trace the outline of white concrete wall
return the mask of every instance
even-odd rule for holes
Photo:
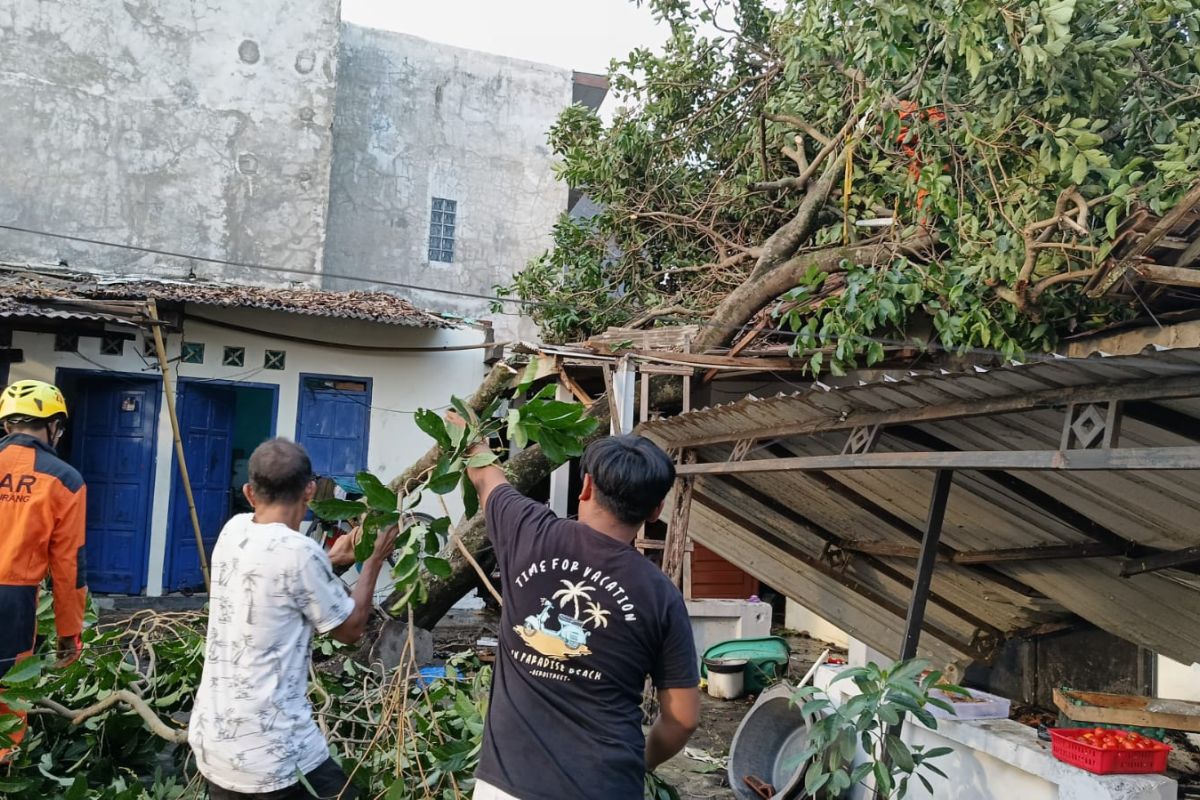
[[[338,0],[260,0],[256,2],[196,2],[192,0],[144,0],[68,2],[0,1],[0,106],[4,111],[0,142],[6,161],[0,173],[0,220],[17,226],[218,259],[262,263],[310,271],[321,270],[329,186],[339,23]],[[272,282],[279,276],[237,268],[163,258],[131,251],[1,231],[0,255],[13,260],[58,262],[60,258],[92,268],[186,275],[190,266],[200,275]]]
[[[760,638],[770,636],[772,611],[770,604],[759,602],[754,603],[744,600],[729,600],[712,599],[686,601],[698,659],[702,659],[705,651],[712,646],[728,640]]]
[[[174,363],[173,383],[180,377],[240,380],[279,385],[279,401],[276,428],[278,435],[295,439],[301,372],[372,378],[373,386],[368,468],[385,479],[396,475],[427,450],[432,441],[415,426],[410,410],[445,406],[452,394],[464,396],[475,390],[486,371],[482,350],[412,353],[368,353],[274,339],[267,335],[252,335],[189,320],[182,333],[167,336],[168,356],[177,358],[183,339],[206,344],[206,362],[201,365]],[[443,331],[380,325],[352,320],[309,317],[249,309],[203,309],[195,313],[246,327],[309,338],[377,346],[433,347],[474,343],[483,340],[479,330]],[[24,350],[25,362],[11,366],[10,380],[29,378],[54,381],[56,368],[118,371],[158,376],[158,369],[140,358],[141,340],[126,343],[124,356],[102,356],[97,338],[81,336],[79,354],[54,352],[52,334],[16,331],[12,346]],[[147,595],[161,594],[173,468],[173,439],[165,401],[160,408],[147,586]],[[221,352],[226,345],[246,347],[245,368],[221,367]],[[265,348],[286,350],[286,371],[261,370]],[[444,496],[453,515],[461,514],[461,503],[455,494]],[[426,498],[424,510],[440,516],[441,508],[435,498]]]
[[[1170,800],[1178,794],[1178,782],[1164,775],[1096,775],[1055,759],[1049,744],[1038,739],[1035,729],[1007,719],[970,721],[938,720],[937,731],[931,730],[908,717],[905,721],[901,737],[909,746],[922,745],[928,748],[943,746],[952,748],[952,753],[934,762],[948,777],[929,776],[934,792],[928,793],[918,780],[910,782],[908,797],[918,800],[1094,800]],[[825,692],[837,706],[859,692],[851,680],[833,683],[833,679],[842,668],[825,666],[818,669],[813,684]],[[870,800],[874,795],[869,786],[859,786],[850,792],[851,800]],[[860,748],[855,761],[860,764],[866,757]]]
[[[834,624],[787,597],[785,609],[785,625],[788,629],[800,632],[807,632],[812,638],[837,645],[844,648],[849,646],[850,640],[849,634]]]
[[[1156,696],[1164,698],[1195,701],[1200,701],[1200,664],[1187,665],[1164,656],[1159,655],[1157,660]]]
[[[487,295],[549,247],[552,225],[567,209],[568,187],[556,178],[546,134],[560,112],[572,103],[573,77],[570,70],[445,45],[398,33],[344,25],[338,71],[326,266],[329,275],[346,274]],[[535,329],[514,316],[493,316],[485,300],[405,290],[419,306],[493,320],[499,338],[535,338]],[[453,263],[431,262],[427,256],[432,197],[457,201],[457,223]],[[358,288],[327,276],[326,285],[335,288]]]

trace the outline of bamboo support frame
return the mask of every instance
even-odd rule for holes
[[[175,398],[170,376],[169,366],[161,329],[161,323],[155,302],[152,298],[146,303],[163,382],[163,388],[173,433],[176,456],[197,546],[199,561],[204,579],[206,592],[211,590],[211,581],[209,567],[186,461],[175,404]]]

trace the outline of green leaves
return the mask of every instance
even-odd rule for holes
[[[1053,348],[1059,338],[1131,317],[1140,310],[1131,302],[1086,297],[1077,280],[1057,284],[1016,309],[1014,289],[1024,262],[1024,229],[1054,216],[1059,194],[1074,185],[1093,209],[1082,230],[1055,224],[1030,282],[1098,266],[1104,248],[1132,205],[1095,203],[1120,185],[1159,215],[1170,209],[1200,169],[1200,99],[1196,95],[1200,9],[1195,3],[1106,0],[1028,0],[996,13],[994,3],[936,4],[902,0],[856,6],[841,0],[781,0],[762,16],[739,3],[729,36],[709,37],[698,5],[661,0],[650,4],[675,24],[662,48],[638,50],[615,63],[611,81],[627,109],[606,125],[584,108],[562,113],[549,138],[565,179],[588,190],[601,209],[587,220],[562,219],[553,231],[553,248],[527,265],[504,292],[526,300],[547,342],[578,341],[656,309],[672,309],[660,324],[743,325],[745,319],[712,319],[713,309],[751,274],[748,262],[726,263],[740,248],[757,249],[797,216],[804,190],[757,190],[755,184],[799,176],[799,147],[808,163],[856,110],[869,109],[867,121],[856,134],[851,180],[834,191],[783,258],[812,254],[834,255],[848,227],[852,245],[882,233],[898,239],[924,229],[938,236],[937,254],[894,267],[907,288],[898,293],[883,285],[886,263],[837,264],[820,287],[799,279],[781,298],[768,300],[784,328],[798,334],[794,351],[817,373],[878,364],[883,342],[905,342],[934,319],[933,342],[952,351],[978,349],[1009,357]],[[854,224],[892,216],[885,231]],[[510,424],[513,440],[524,446],[524,432]],[[830,64],[853,65],[853,80]]]
[[[311,501],[310,508],[319,519],[331,521],[342,521],[356,519],[367,511],[367,507],[361,502],[334,498],[325,500]]]
[[[652,771],[646,774],[644,796],[644,800],[680,800],[680,796],[676,788]]]
[[[583,441],[597,429],[598,423],[595,419],[586,415],[586,408],[578,403],[554,400],[555,386],[546,387],[520,406],[511,410],[507,422],[509,435],[518,446],[525,447],[531,442],[539,443],[548,460],[554,464],[560,464],[571,458],[579,457],[583,450]]]
[[[0,680],[0,685],[11,687],[20,686],[33,683],[39,679],[45,666],[47,665],[47,661],[37,656],[30,656],[15,664]]]
[[[382,511],[396,511],[399,504],[397,494],[388,487],[378,478],[370,472],[362,471],[357,474],[356,480],[362,490],[368,506],[375,510]]]
[[[851,682],[855,689],[836,707],[824,692],[812,686],[803,687],[792,696],[792,703],[800,706],[804,716],[816,715],[810,727],[807,747],[796,767],[806,763],[804,778],[807,795],[820,800],[835,800],[848,788],[872,778],[882,797],[904,797],[910,777],[915,775],[924,784],[923,770],[942,775],[929,761],[951,753],[950,748],[911,748],[889,730],[910,713],[933,730],[937,722],[923,707],[934,700],[929,694],[942,678],[939,672],[926,672],[928,662],[912,660],[882,668],[873,663],[841,670],[833,679],[833,683]]]
[[[420,429],[433,438],[442,449],[452,449],[451,441],[446,429],[446,423],[440,415],[433,411],[426,409],[419,409],[414,416],[414,420]]]

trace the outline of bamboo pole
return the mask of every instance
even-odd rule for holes
[[[173,432],[177,461],[190,515],[197,546],[199,560],[204,579],[206,591],[212,591],[208,561],[204,545],[201,528],[196,509],[185,456],[175,404],[175,398],[171,382],[167,356],[161,330],[161,321],[158,314],[155,300],[151,299],[147,304],[157,355],[162,376],[168,412]]]

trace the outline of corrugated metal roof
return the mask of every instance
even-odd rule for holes
[[[845,470],[825,473],[767,472],[699,478],[689,531],[692,537],[884,652],[897,652],[916,564],[912,559],[840,551],[837,541],[914,547],[928,509],[933,474],[927,470]],[[639,431],[666,447],[696,447],[702,463],[728,460],[731,440],[756,439],[748,459],[839,454],[856,419],[875,412],[930,409],[938,406],[1022,403],[1032,394],[1069,386],[1080,392],[1133,386],[1154,388],[1200,376],[1200,349],[1187,349],[1081,360],[1055,359],[988,370],[894,374],[870,381],[816,382],[806,391],[762,399],[751,398],[646,424]],[[1072,613],[1124,638],[1184,662],[1200,661],[1200,578],[1176,569],[1121,578],[1121,556],[998,563],[985,567],[938,563],[923,643],[926,654],[950,660],[978,655],[990,629],[1004,636]],[[1081,519],[1124,540],[1167,551],[1200,545],[1200,471],[961,473],[955,475],[941,541],[955,552],[970,552],[1092,542],[1081,529]],[[1060,445],[1064,408],[1038,407],[1009,413],[974,416],[965,411],[946,419],[920,418],[883,430],[874,449],[880,453],[935,449],[986,450],[1054,450]],[[1152,399],[1125,404],[1119,443],[1121,447],[1170,447],[1200,442],[1200,398]]]
[[[62,320],[95,321],[119,324],[127,324],[129,320],[115,315],[89,311],[63,309],[35,303],[24,302],[10,297],[0,297],[0,318],[32,318]]]
[[[248,307],[320,317],[357,319],[396,325],[433,328],[455,327],[456,323],[439,314],[418,308],[405,299],[385,292],[359,291],[338,292],[306,287],[271,287],[221,283],[198,280],[170,280],[157,278],[101,275],[51,268],[0,264],[0,297],[29,302],[72,299],[115,300],[155,300],[163,302],[180,302],[219,307]]]

